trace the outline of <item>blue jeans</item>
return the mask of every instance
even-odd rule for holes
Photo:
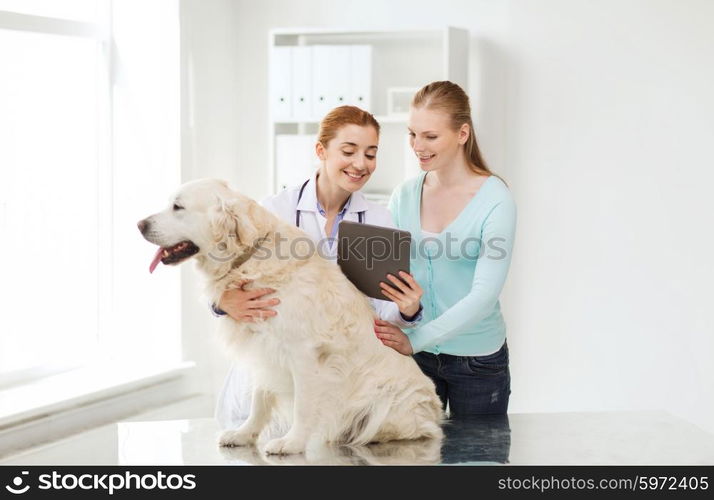
[[[457,356],[445,354],[436,355],[426,352],[418,352],[413,357],[423,372],[432,379],[445,410],[448,404],[450,416],[454,417],[490,414],[507,414],[510,391],[509,357],[507,344],[505,341],[500,350],[495,353],[484,356]]]

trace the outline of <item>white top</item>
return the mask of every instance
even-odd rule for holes
[[[302,184],[284,190],[261,201],[261,205],[289,224],[295,225],[296,219],[296,209],[301,211],[299,227],[309,235],[318,246],[321,255],[336,262],[337,252],[337,245],[329,245],[325,230],[326,218],[319,213],[316,184],[317,172],[308,180],[298,205],[298,197]],[[359,212],[364,212],[363,223],[393,228],[395,227],[389,210],[385,207],[377,203],[368,201],[361,191],[353,193],[343,220],[359,222]],[[370,302],[379,318],[392,323],[401,328],[410,328],[416,325],[422,315],[417,316],[413,322],[408,322],[403,319],[396,304],[392,301],[369,298]]]

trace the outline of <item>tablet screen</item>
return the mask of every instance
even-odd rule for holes
[[[337,257],[338,264],[347,278],[361,291],[366,295],[373,298],[384,300],[389,300],[381,291],[380,282],[391,283],[386,277],[388,273],[399,278],[399,271],[410,272],[410,258],[411,234],[407,231],[348,221],[342,221],[339,226]]]

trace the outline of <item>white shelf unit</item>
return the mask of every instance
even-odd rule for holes
[[[273,89],[276,84],[285,86],[285,73],[280,62],[273,58],[281,48],[288,47],[353,45],[370,46],[371,59],[364,71],[370,76],[368,106],[361,106],[374,114],[381,126],[377,169],[364,190],[375,199],[384,199],[403,179],[417,173],[419,169],[413,154],[408,147],[406,119],[403,115],[390,115],[387,108],[389,88],[410,88],[417,89],[430,82],[440,80],[450,80],[467,89],[469,40],[469,30],[451,27],[433,29],[375,30],[357,31],[353,30],[300,28],[283,28],[271,30],[269,34],[269,86]],[[288,118],[275,119],[273,112],[276,98],[275,92],[270,90],[268,103],[269,123],[269,190],[273,193],[310,175],[310,168],[304,163],[314,158],[312,167],[318,165],[314,152],[314,144],[321,116],[303,120]],[[283,147],[300,149],[276,150],[279,144]],[[290,158],[295,158],[296,168],[289,164]]]

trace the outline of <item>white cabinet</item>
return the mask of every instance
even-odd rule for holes
[[[332,108],[346,104],[353,104],[374,114],[381,125],[377,170],[364,190],[374,197],[387,196],[399,182],[419,171],[407,140],[406,116],[404,112],[389,114],[388,101],[395,102],[395,92],[419,88],[434,80],[452,80],[468,91],[469,33],[465,29],[447,27],[426,30],[360,31],[301,28],[272,30],[269,37],[270,81],[269,125],[270,191],[276,192],[284,187],[297,184],[306,178],[318,164],[314,148],[319,122]]]
[[[279,188],[281,189],[299,184],[305,181],[312,173],[318,165],[318,161],[315,151],[315,137],[310,134],[280,134],[275,136],[275,156],[276,176],[280,183]]]

